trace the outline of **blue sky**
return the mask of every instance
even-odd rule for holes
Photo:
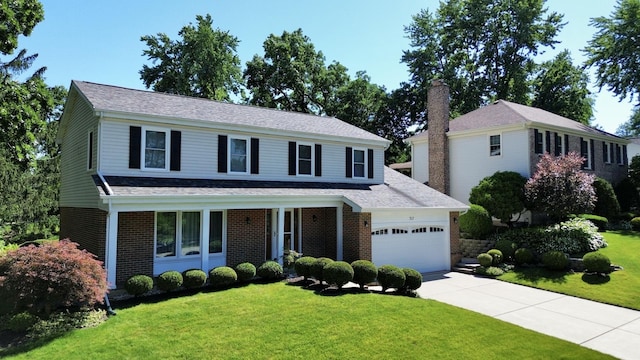
[[[346,66],[352,75],[361,70],[367,71],[374,83],[385,86],[389,90],[397,88],[400,83],[409,79],[406,65],[400,62],[403,50],[410,49],[403,28],[411,23],[411,17],[425,7],[434,12],[440,3],[436,0],[369,1],[351,0],[302,1],[298,0],[260,1],[256,0],[183,0],[179,1],[155,0],[104,1],[54,0],[41,0],[45,10],[45,20],[36,27],[31,36],[20,40],[19,47],[40,55],[35,66],[47,66],[47,84],[69,86],[71,80],[82,80],[133,88],[145,89],[138,72],[148,60],[141,55],[145,45],[139,40],[141,36],[163,32],[175,39],[180,28],[195,20],[195,15],[211,13],[215,27],[229,32],[241,41],[237,51],[243,65],[256,54],[263,54],[262,43],[270,35],[301,28],[318,50],[322,51],[328,63],[335,60]],[[570,50],[575,63],[581,63],[585,60],[581,50],[596,30],[588,25],[590,17],[609,16],[615,4],[614,0],[547,0],[547,8],[564,14],[566,24],[558,38],[561,42],[555,49],[547,49],[539,58],[546,61],[565,48]],[[600,92],[594,88],[597,94],[595,108],[595,123],[612,132],[631,115],[632,105],[626,100],[620,102],[604,89]]]

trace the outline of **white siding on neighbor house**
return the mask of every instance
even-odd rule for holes
[[[94,208],[98,207],[98,192],[91,176],[96,173],[98,146],[98,118],[93,115],[93,111],[85,102],[78,98],[73,114],[69,114],[73,119],[62,140],[61,151],[61,178],[59,207],[68,207]],[[88,140],[90,131],[94,132],[93,161],[93,169],[88,171]]]
[[[630,142],[627,146],[627,153],[628,165],[630,165],[633,157],[639,155],[640,155],[640,144],[634,143],[635,142]]]
[[[457,200],[468,204],[470,191],[475,186],[485,177],[493,175],[496,171],[515,171],[528,178],[530,176],[529,172],[528,131],[524,129],[520,130],[501,131],[462,137],[449,137],[450,159],[450,195]],[[501,134],[501,156],[489,156],[489,136]]]
[[[126,121],[103,119],[102,124],[101,139],[100,170],[103,175],[206,179],[229,179],[283,181],[304,181],[378,183],[383,183],[384,149],[380,147],[374,148],[374,179],[347,179],[345,173],[345,148],[351,144],[321,142],[322,148],[322,176],[288,176],[288,143],[296,139],[245,133],[234,133],[227,131],[217,131],[210,129],[179,127],[174,126],[166,129],[181,131],[181,171],[147,171],[139,169],[129,169],[129,126],[146,126],[139,122],[133,124]],[[246,174],[218,173],[218,135],[254,137],[259,139],[259,174]]]
[[[412,148],[412,177],[416,180],[422,183],[428,182],[429,178],[428,153],[428,142],[419,142],[421,143],[414,144]]]

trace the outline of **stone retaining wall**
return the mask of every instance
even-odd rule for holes
[[[479,254],[484,253],[491,249],[494,245],[494,241],[488,240],[466,239],[460,239],[461,250],[463,258],[476,258]]]

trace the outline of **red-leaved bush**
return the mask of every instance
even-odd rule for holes
[[[106,273],[101,262],[96,259],[95,255],[77,248],[77,244],[67,240],[63,240],[56,242],[48,242],[38,247],[31,245],[8,253],[0,259],[0,267],[3,271],[0,275],[0,287],[3,293],[15,302],[14,312],[27,311],[37,315],[46,317],[54,310],[61,307],[90,307],[102,302],[107,291]]]
[[[545,153],[538,162],[536,171],[525,185],[525,196],[531,209],[542,211],[557,220],[564,220],[571,214],[577,214],[588,213],[594,208],[596,200],[596,194],[592,185],[595,177],[580,170],[584,159],[575,152],[571,152],[561,157],[556,157]]]

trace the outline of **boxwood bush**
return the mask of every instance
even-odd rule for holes
[[[312,275],[312,266],[316,261],[316,257],[307,256],[303,256],[297,260],[294,264],[295,270],[298,276],[303,276],[304,280],[308,280]]]
[[[487,267],[481,266],[475,268],[475,273],[481,275],[496,277],[501,275],[504,274],[504,270],[498,267],[492,266]]]
[[[350,264],[346,262],[342,261],[328,262],[323,269],[323,276],[325,281],[330,285],[334,285],[340,288],[349,282],[353,280],[354,271]]]
[[[480,265],[484,267],[488,267],[492,265],[493,261],[493,257],[487,253],[482,253],[477,256],[477,259]]]
[[[175,290],[181,287],[183,283],[183,277],[181,273],[177,271],[166,271],[159,275],[157,279],[157,285],[156,283],[158,289],[167,292]]]
[[[515,251],[514,256],[515,261],[518,265],[529,264],[533,264],[534,258],[533,254],[529,249],[525,248],[520,248]]]
[[[471,204],[469,210],[459,217],[459,224],[461,232],[475,239],[485,239],[487,235],[491,233],[493,229],[493,223],[490,215],[482,206],[475,204]]]
[[[497,249],[491,249],[486,253],[492,257],[492,264],[494,265],[498,265],[503,262],[503,255],[501,251]]]
[[[247,282],[253,279],[256,275],[257,269],[252,263],[248,262],[238,264],[235,268],[235,271],[237,275],[237,280],[242,283]]]
[[[559,251],[549,251],[544,253],[542,257],[542,262],[545,267],[550,270],[564,270],[568,267],[569,263],[569,259],[567,257],[563,252]]]
[[[225,266],[221,266],[210,270],[209,275],[209,281],[212,286],[218,288],[222,288],[230,286],[234,284],[238,279],[237,273],[233,268]]]
[[[321,257],[316,259],[316,260],[311,267],[311,274],[321,285],[324,280],[323,273],[323,271],[324,267],[329,263],[335,261],[331,259],[325,257]]]
[[[421,287],[423,279],[421,273],[414,269],[410,268],[401,268],[405,275],[405,279],[404,288],[408,290],[416,290]]]
[[[133,276],[129,277],[125,283],[125,289],[128,294],[135,296],[139,296],[144,294],[150,291],[153,287],[153,279],[149,276],[143,274],[133,275]]]
[[[607,230],[609,221],[606,217],[592,214],[581,214],[576,217],[586,220],[587,220],[594,224],[598,229],[598,231],[602,232]]]
[[[516,247],[515,243],[507,239],[500,239],[495,242],[494,248],[500,251],[501,251],[503,257],[503,261],[513,258]]]
[[[365,260],[357,260],[353,262],[352,261],[351,265],[354,271],[353,283],[354,282],[359,285],[362,290],[366,285],[376,280],[378,272],[377,267],[371,261]]]
[[[633,230],[636,231],[640,231],[640,217],[633,217],[630,222]]]
[[[256,272],[259,277],[268,280],[274,280],[282,278],[284,273],[283,268],[280,264],[274,261],[270,260],[260,265],[257,269]]]
[[[183,278],[183,287],[190,289],[201,287],[206,283],[207,278],[207,274],[203,271],[199,269],[192,269],[184,271],[182,274]]]
[[[377,275],[378,282],[382,287],[382,292],[384,292],[388,289],[392,288],[399,289],[403,289],[406,278],[404,271],[400,268],[396,266],[392,265],[383,265],[378,268],[378,277]]]
[[[611,263],[609,258],[605,255],[601,253],[597,252],[591,252],[583,255],[583,264],[585,268],[585,272],[590,272],[601,273],[605,274],[611,272]]]

